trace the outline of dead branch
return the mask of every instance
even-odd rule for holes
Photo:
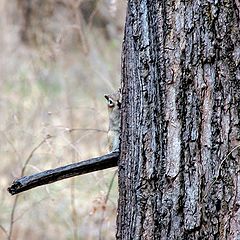
[[[39,173],[28,176],[22,177],[14,181],[8,189],[9,193],[13,195],[40,186],[55,182],[64,179],[92,172],[109,168],[117,166],[118,161],[119,157],[119,152],[114,152],[98,157],[83,161],[76,163],[71,164],[61,167],[54,169],[47,170]]]

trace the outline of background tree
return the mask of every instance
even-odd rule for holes
[[[185,1],[129,0],[128,4],[122,60],[123,103],[122,122],[122,143],[119,167],[119,187],[118,226],[117,239],[240,239],[240,185],[239,181],[240,99],[240,55],[239,2],[231,0],[219,1]]]
[[[78,239],[94,240],[99,238],[106,239],[115,239],[117,203],[117,181],[114,181],[109,194],[109,187],[116,169],[103,171],[64,181],[21,194],[17,197],[10,196],[7,189],[14,179],[20,178],[23,171],[25,176],[105,154],[108,152],[107,141],[108,114],[104,94],[112,92],[119,88],[120,70],[120,57],[125,10],[125,1],[97,0],[20,0],[6,1],[2,0],[0,4],[0,26],[1,30],[0,41],[1,54],[0,59],[0,90],[1,94],[0,101],[1,116],[0,127],[0,145],[1,157],[0,180],[0,239],[55,239],[57,234],[59,240]]]

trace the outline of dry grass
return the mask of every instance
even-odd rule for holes
[[[0,59],[0,147],[1,158],[0,179],[0,239],[7,239],[12,225],[12,234],[11,239],[60,239],[114,239],[117,196],[117,183],[115,178],[107,203],[106,197],[115,169],[108,170],[86,175],[29,191],[20,195],[17,200],[5,191],[13,179],[20,176],[26,161],[30,157],[24,174],[32,174],[40,171],[93,157],[107,152],[106,132],[107,128],[107,112],[103,95],[119,87],[120,81],[120,59],[122,32],[107,39],[99,28],[83,23],[84,36],[87,52],[84,51],[82,39],[77,37],[78,31],[76,19],[70,17],[72,9],[63,7],[62,14],[54,14],[50,19],[44,19],[48,31],[38,34],[39,40],[36,45],[25,46],[20,39],[19,34],[21,26],[15,1],[4,1],[0,3],[1,18],[0,23],[1,32],[0,39],[1,54]],[[30,155],[34,148],[40,144],[47,136],[51,136],[40,146]],[[124,19],[119,17],[119,26],[123,25]],[[17,204],[13,214],[14,200]],[[117,8],[121,12],[125,10]]]

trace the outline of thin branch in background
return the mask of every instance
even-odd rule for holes
[[[114,181],[115,178],[118,171],[116,170],[114,173],[108,188],[108,191],[105,197],[104,204],[104,206],[106,206],[109,199],[110,193],[112,189]],[[103,208],[103,212],[102,213],[100,225],[99,230],[99,240],[103,239],[102,238],[102,231],[105,215],[106,208],[107,207]]]
[[[118,171],[117,169],[114,173],[114,174],[109,185],[108,191],[106,195],[104,203],[107,204],[107,203],[109,199],[110,193],[112,189],[114,181],[115,178]]]
[[[34,202],[30,205],[32,206],[22,212],[19,216],[14,219],[14,223],[21,219],[23,217],[36,206],[40,204],[42,202],[50,198],[49,197],[48,195],[47,197],[45,197],[36,202]]]
[[[8,233],[6,229],[1,225],[0,226],[0,228],[2,231],[2,233],[3,231],[8,238]]]
[[[94,107],[80,106],[75,106],[70,108],[76,110],[82,111],[80,110],[85,110],[95,112],[93,113],[101,114],[101,112],[100,111],[96,111],[98,110]],[[64,107],[63,109],[59,110],[52,111],[48,111],[48,115],[54,115],[65,112],[65,111],[69,111],[70,109],[69,107]]]
[[[226,156],[221,162],[218,169],[217,174],[215,178],[218,179],[220,175],[220,172],[222,168],[223,164],[233,152],[239,148],[240,148],[240,145],[238,145],[234,147]]]
[[[98,0],[97,0],[94,8],[89,18],[88,28],[91,30],[92,28],[93,19],[95,16],[98,10],[98,5],[100,1]]]
[[[72,0],[69,2],[74,14],[77,27],[80,40],[81,41],[84,54],[88,54],[89,50],[84,32],[82,27],[82,23],[83,19],[81,12],[79,8],[82,2],[82,0]]]
[[[76,207],[75,187],[75,180],[73,177],[70,182],[71,183],[70,192],[70,196],[71,212],[71,216],[73,227],[73,232],[74,240],[77,240],[78,238],[78,219]],[[70,93],[71,89],[67,80],[65,78],[66,92],[66,96],[67,104],[69,109],[67,117],[71,128],[73,128],[74,120],[74,116],[73,111],[71,107],[72,106],[71,101],[71,95]],[[75,164],[76,152],[80,155],[80,154],[74,144],[75,138],[74,140],[74,136],[71,131],[70,133],[69,131],[70,139],[70,145],[73,147],[70,149],[71,157],[71,162]]]
[[[93,128],[72,128],[68,129],[64,129],[69,132],[78,131],[93,131],[107,133],[107,131],[105,130]]]
[[[19,197],[19,195],[17,195],[14,199],[14,201],[11,213],[10,220],[10,225],[8,235],[8,240],[11,240],[12,238],[13,229],[15,220],[15,214],[16,210]]]
[[[81,155],[78,149],[75,145],[76,145],[84,138],[90,135],[91,135],[90,131],[107,133],[107,131],[106,130],[102,130],[93,128],[92,129],[88,128],[89,129],[85,128],[74,128],[76,129],[72,128],[68,129],[69,128],[65,128],[65,131],[71,135],[72,135],[71,133],[76,131],[80,131],[89,132],[82,135],[77,139],[73,140],[75,141],[70,141],[66,138],[63,136],[64,141],[66,141],[72,148],[73,149],[74,149],[76,153],[78,153],[79,156],[81,156]]]
[[[6,133],[3,131],[0,132],[3,134],[4,139],[6,139],[9,144],[12,148],[14,152],[17,156],[18,160],[20,160],[20,155],[17,150],[13,143],[12,142],[8,137]]]
[[[10,220],[10,225],[9,230],[7,236],[8,234],[8,240],[11,240],[12,238],[13,229],[15,220],[15,214],[17,206],[18,201],[19,199],[19,195],[17,195],[14,200],[13,206],[11,211]],[[22,178],[25,173],[26,168],[35,152],[44,144],[46,140],[50,138],[51,136],[48,135],[48,136],[41,141],[30,153],[23,165],[21,172],[21,176]]]
[[[65,0],[58,1],[63,4],[67,7],[69,8],[70,7],[73,11],[76,23],[70,27],[73,27],[77,29],[80,40],[81,41],[84,54],[86,54],[89,52],[89,48],[87,44],[86,38],[83,30],[82,25],[83,18],[79,8],[82,2],[82,0],[73,0],[69,1]]]
[[[216,176],[212,179],[214,179],[211,183],[206,192],[203,198],[204,199],[206,198],[210,190],[217,181],[219,179],[221,170],[224,163],[233,152],[239,148],[240,148],[240,145],[238,145],[234,147],[226,156],[221,162],[218,168]]]
[[[37,150],[45,143],[47,139],[51,138],[53,136],[48,135],[30,152],[30,154],[26,160],[22,168],[21,173],[21,177],[25,175],[25,171],[27,166],[36,150]]]

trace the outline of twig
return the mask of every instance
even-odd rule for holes
[[[0,224],[0,229],[8,236],[7,230],[1,225]]]
[[[83,18],[80,10],[79,9],[80,6],[82,2],[82,0],[77,1],[71,0],[70,3],[70,5],[73,11],[75,18],[76,23],[78,31],[78,33],[80,40],[81,41],[84,54],[87,54],[89,51],[87,43],[83,29],[82,24]]]
[[[83,161],[76,163],[71,164],[61,167],[54,169],[49,170],[28,176],[23,177],[16,180],[11,185],[8,189],[9,193],[13,195],[39,186],[44,185],[58,181],[64,179],[92,172],[109,168],[117,166],[118,161],[119,157],[119,152],[113,152],[108,154],[98,157]]]
[[[47,135],[35,148],[31,151],[28,157],[25,162],[21,171],[21,178],[25,173],[26,168],[34,153],[37,149],[41,147],[41,145],[43,145],[46,141],[48,139],[52,137],[53,136]]]
[[[34,202],[26,209],[21,212],[23,213],[20,213],[16,218],[15,216],[14,223],[20,220],[22,219],[20,218],[22,218],[36,206],[41,203],[41,202],[46,200],[49,199],[49,196],[47,196],[43,198],[36,202]],[[15,197],[19,196],[21,195],[18,195]]]
[[[11,211],[10,224],[8,236],[8,240],[11,240],[12,238],[13,228],[15,220],[14,217],[15,219],[15,214],[17,206],[19,196],[16,196],[14,200],[13,206]]]
[[[213,179],[213,180],[207,190],[203,198],[204,199],[206,198],[209,192],[212,187],[216,182],[218,179],[220,175],[220,172],[222,168],[223,164],[228,158],[236,149],[240,148],[240,145],[238,145],[234,147],[226,156],[221,162],[218,168],[216,176]]]
[[[99,0],[97,0],[94,7],[92,12],[90,16],[88,21],[89,23],[88,22],[88,27],[91,31],[92,27],[93,19],[95,16],[98,10],[98,8]]]
[[[111,190],[113,186],[114,180],[116,176],[117,172],[117,169],[114,173],[108,188],[108,191],[105,197],[104,202],[104,206],[106,206],[109,199],[109,197]],[[105,216],[105,212],[106,208],[104,208],[102,214],[100,225],[99,230],[99,239],[101,240],[102,238],[102,232],[103,224]]]
[[[107,131],[105,130],[93,128],[72,128],[68,129],[64,129],[69,132],[78,131],[93,131],[107,133]]]
[[[108,191],[106,196],[105,199],[104,203],[107,204],[111,190],[113,186],[114,180],[116,176],[117,172],[117,169],[114,173],[114,174],[109,185]]]
[[[221,169],[223,164],[227,159],[234,151],[240,147],[240,145],[238,145],[234,147],[227,155],[221,162],[218,169],[217,174],[215,178],[218,179],[220,174]]]
[[[12,148],[15,153],[17,156],[18,160],[20,160],[20,155],[17,150],[13,143],[12,142],[4,131],[0,131],[3,135],[6,140]]]
[[[73,227],[73,240],[77,240],[79,238],[78,235],[78,222],[77,211],[75,193],[75,180],[73,177],[71,180],[70,194],[71,212],[71,216]],[[69,108],[68,115],[67,113],[68,119],[69,122],[72,130],[74,123],[74,116],[73,111],[71,107],[72,106],[71,102],[70,88],[69,83],[66,78],[64,78],[66,87],[66,96],[67,104]],[[70,151],[71,155],[71,162],[74,163],[75,163],[76,155],[77,149],[75,152],[76,147],[74,143],[75,139],[74,140],[74,135],[69,130],[70,138],[70,142],[71,146],[73,146]]]
[[[10,224],[8,236],[8,240],[10,240],[12,239],[13,227],[15,220],[15,214],[17,206],[19,196],[16,196],[14,200],[13,206],[11,211]],[[41,141],[30,153],[25,162],[23,165],[21,172],[21,178],[25,173],[26,168],[30,161],[32,157],[35,152],[44,142],[52,136],[49,135]]]

